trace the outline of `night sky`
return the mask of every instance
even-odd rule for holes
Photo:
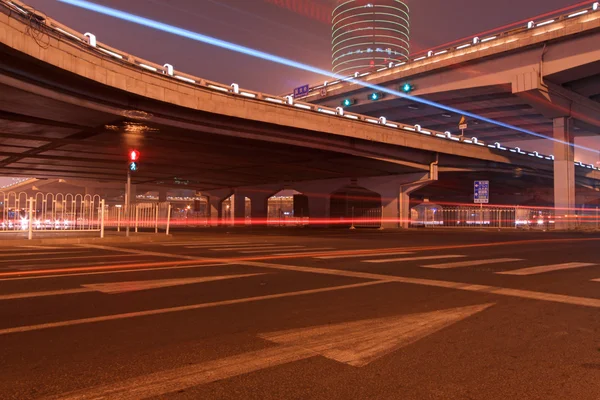
[[[120,9],[198,32],[330,70],[331,66],[331,29],[327,22],[291,11],[284,5],[295,2],[307,7],[331,8],[336,0],[95,0],[100,4]],[[23,0],[28,4],[76,30],[96,34],[99,41],[124,51],[160,64],[171,63],[178,70],[203,78],[228,84],[234,82],[246,88],[274,94],[281,94],[303,84],[322,81],[321,77],[221,49],[93,13],[53,0]],[[411,10],[411,50],[415,52],[571,5],[578,1],[572,0],[408,0]]]

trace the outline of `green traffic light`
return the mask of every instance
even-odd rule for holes
[[[132,172],[136,172],[137,171],[139,167],[137,162],[133,161],[134,162],[130,162],[129,166],[129,170]]]
[[[380,99],[380,94],[378,93],[373,93],[370,96],[370,98],[372,101],[376,101]]]
[[[408,93],[412,91],[413,90],[413,86],[409,83],[405,83],[402,87],[402,91],[405,93]]]
[[[350,99],[344,99],[342,103],[343,108],[344,107],[348,107],[352,105],[353,103],[354,102]]]

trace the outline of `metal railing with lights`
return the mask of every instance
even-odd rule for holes
[[[411,125],[390,121],[383,117],[377,118],[345,111],[343,107],[331,108],[300,101],[291,95],[283,96],[272,95],[240,88],[236,83],[229,85],[211,81],[176,71],[173,65],[167,63],[162,65],[136,57],[99,42],[94,34],[89,33],[82,34],[46,16],[37,13],[24,4],[16,0],[0,0],[0,4],[10,11],[28,19],[35,29],[46,30],[46,34],[51,32],[62,38],[86,47],[104,57],[108,57],[117,63],[122,63],[136,68],[142,72],[160,75],[197,88],[207,89],[227,95],[244,98],[250,101],[268,102],[274,106],[290,107],[298,110],[322,114],[337,118],[349,119],[358,123],[367,123],[418,135],[428,136],[444,141],[451,141],[472,146],[486,147],[491,151],[506,152],[553,162],[554,156],[541,154],[535,151],[531,152],[515,148],[504,147],[499,143],[486,143],[474,137],[470,138],[459,137],[449,132],[443,132],[424,129],[419,124]],[[556,19],[573,18],[599,10],[598,1],[589,7]],[[368,75],[370,73],[365,72],[324,84],[332,85]],[[578,161],[574,163],[577,167],[594,170],[599,170],[598,166],[591,164],[584,164]],[[486,37],[480,41],[490,41],[492,37]],[[459,45],[452,49],[459,50],[463,45]],[[310,90],[317,90],[325,85],[321,85]],[[506,35],[514,33],[514,30],[506,33]],[[389,67],[396,67],[401,64],[396,64]],[[435,56],[436,52],[430,55]]]

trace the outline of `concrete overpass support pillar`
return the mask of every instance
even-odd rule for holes
[[[553,138],[560,141],[554,142],[554,198],[556,229],[571,229],[575,227],[575,184],[574,145],[574,138],[572,130],[572,122],[570,118],[566,117],[561,117],[553,119]]]
[[[244,193],[236,192],[233,197],[232,207],[233,207],[232,213],[233,217],[233,225],[238,226],[244,226],[246,222],[246,197]]]
[[[159,201],[160,202],[167,202],[167,198],[168,192],[165,190],[159,190],[159,195],[158,193]]]
[[[210,226],[219,226],[221,217],[222,209],[222,203],[223,199],[216,196],[211,195],[207,197],[207,204],[208,208],[207,213],[207,219]]]
[[[322,193],[324,194],[311,194],[307,195],[308,199],[308,203],[309,223],[312,226],[316,226],[325,227],[329,225],[328,221],[330,216],[330,198],[329,194]]]
[[[254,195],[248,196],[251,200],[251,219],[252,225],[266,226],[268,217],[268,202],[269,196],[262,194],[258,195]]]

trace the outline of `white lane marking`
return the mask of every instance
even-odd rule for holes
[[[66,289],[50,291],[45,291],[22,293],[17,293],[5,295],[0,295],[0,300],[9,300],[30,298],[66,295],[80,293],[99,292],[107,294],[117,294],[129,292],[140,291],[170,287],[202,283],[264,275],[267,273],[253,273],[251,274],[243,274],[216,276],[211,276],[192,278],[181,278],[157,280],[116,282],[91,284],[83,284],[81,288]]]
[[[262,262],[256,262],[244,261],[243,265],[291,271],[331,275],[375,280],[379,280],[419,285],[424,286],[446,288],[467,291],[493,294],[567,304],[591,307],[596,308],[600,308],[600,299],[571,296],[525,290],[513,289],[492,286],[450,281],[404,277],[364,272],[331,269],[308,267],[303,267]]]
[[[324,259],[322,260],[335,259],[355,258],[370,257],[384,256],[393,255],[404,255],[413,254],[413,252],[400,251],[402,252],[392,252],[380,254],[373,253],[363,254],[343,254],[334,255],[313,257],[316,259]]]
[[[88,259],[111,258],[118,258],[136,256],[135,254],[118,254],[116,255],[91,255],[85,256],[63,257],[55,257],[33,258],[23,258],[8,260],[0,260],[0,263],[8,262],[12,262],[19,261],[17,262],[32,261],[37,261],[44,262],[52,260],[52,261],[63,260],[61,261],[69,260]]]
[[[152,267],[140,269],[110,270],[93,272],[71,273],[58,275],[54,274],[48,275],[31,276],[10,278],[4,278],[0,279],[0,282],[4,281],[23,280],[48,279],[68,278],[70,277],[95,275],[118,274],[166,270],[179,269],[190,269],[212,267],[234,266],[236,265],[225,261],[221,262],[217,262],[209,264],[179,266],[157,267]]]
[[[421,265],[422,268],[441,269],[445,269],[466,267],[473,266],[486,265],[500,263],[512,262],[523,261],[522,259],[506,258],[501,258],[497,259],[489,259],[468,261],[449,263],[436,264],[426,265]]]
[[[254,250],[271,250],[279,248],[279,245],[273,244],[267,244],[265,245],[255,245],[251,246],[235,247],[227,246],[229,247],[216,247],[209,249],[212,251],[231,251]],[[300,247],[304,247],[302,246],[297,246]]]
[[[235,244],[244,244],[249,242],[241,242],[221,241],[192,241],[188,242],[176,242],[162,243],[159,245],[167,247],[186,246],[190,246],[199,245],[197,246],[209,245],[214,244],[212,245],[217,245],[224,244],[222,245],[230,244],[234,245]]]
[[[521,276],[539,274],[554,271],[565,270],[586,267],[597,265],[593,263],[585,263],[573,262],[569,263],[532,267],[514,270],[508,271],[496,272],[496,274],[509,275],[514,275]]]
[[[390,353],[426,337],[488,308],[493,304],[485,304],[417,314],[348,322],[339,324],[304,328],[288,331],[260,334],[259,337],[280,344],[277,346],[227,357],[220,359],[158,372],[96,387],[76,391],[59,396],[64,400],[85,400],[111,398],[130,400],[143,398],[160,397],[189,388],[285,364],[320,355],[338,362],[357,367],[362,367]]]
[[[41,297],[63,295],[81,293],[91,292],[92,290],[85,288],[74,288],[72,289],[68,289],[49,291],[44,291],[24,293],[19,293],[3,295],[0,295],[0,301],[5,300],[10,300]]]
[[[79,267],[87,266],[110,265],[115,265],[122,264],[123,260],[117,260],[115,261],[101,261],[86,263],[79,263],[75,264]],[[13,267],[2,267],[2,269],[13,269],[25,271],[35,269],[39,269],[41,264],[27,264],[25,265],[21,265]],[[62,268],[65,266],[61,265],[55,268]]]
[[[304,247],[305,246],[281,246],[283,247],[269,248],[270,249],[254,250],[249,251],[247,250],[241,251],[237,250],[241,253],[244,254],[253,254],[266,253],[276,251],[284,251],[288,250],[293,251],[298,251]]]
[[[215,307],[275,299],[342,290],[364,287],[387,283],[387,281],[378,280],[354,284],[314,289],[252,297],[243,298],[206,303],[202,303],[190,305],[159,309],[117,314],[56,322],[2,329],[0,329],[0,335],[33,331],[54,328],[117,320],[146,316],[156,315]]]
[[[17,246],[20,248],[25,248],[38,249],[45,250],[58,249],[65,250],[69,248],[70,247],[63,247],[45,246],[35,246],[29,245],[27,246]]]
[[[591,280],[594,282],[600,282],[600,278],[596,279]]]
[[[78,245],[80,247],[98,249],[126,253],[141,255],[162,257],[183,259],[190,260],[201,260],[202,258],[191,256],[167,253],[157,252],[138,250],[126,248],[122,248],[109,246],[93,245],[86,244],[84,245]]]
[[[363,367],[393,351],[411,344],[442,329],[482,311],[488,308],[494,304],[479,305],[447,309],[430,312],[363,320],[327,325],[260,334],[259,337],[279,344],[312,350],[316,353],[328,358],[357,367]]]
[[[84,284],[83,287],[96,291],[109,294],[114,294],[137,291],[193,284],[242,278],[264,275],[267,273],[254,273],[250,274],[243,274],[216,276],[210,276],[190,278],[180,278],[156,280],[136,281],[131,281],[111,283]]]
[[[437,255],[433,256],[429,256],[409,257],[400,258],[384,259],[364,260],[361,262],[368,263],[385,263],[398,262],[417,261],[424,260],[445,259],[462,258],[467,257],[464,255]]]
[[[189,249],[202,249],[206,248],[223,247],[250,247],[257,244],[243,243],[245,244],[243,244],[221,243],[214,243],[210,244],[194,245],[188,245],[183,247]],[[268,245],[273,245],[271,244],[265,244]]]
[[[28,256],[48,255],[69,254],[77,254],[84,253],[87,251],[83,251],[79,249],[75,249],[75,251],[69,251],[47,252],[42,252],[28,253],[27,251],[23,251],[18,253],[11,253],[7,254],[3,253],[1,257],[18,256]],[[3,261],[7,261],[5,260],[0,260]]]
[[[277,256],[286,256],[301,255],[305,255],[308,257],[312,256],[312,254],[306,254],[309,253],[321,253],[322,251],[329,250],[335,250],[335,248],[329,248],[323,247],[325,248],[312,248],[297,250],[295,250],[292,252],[275,253],[270,255]]]

